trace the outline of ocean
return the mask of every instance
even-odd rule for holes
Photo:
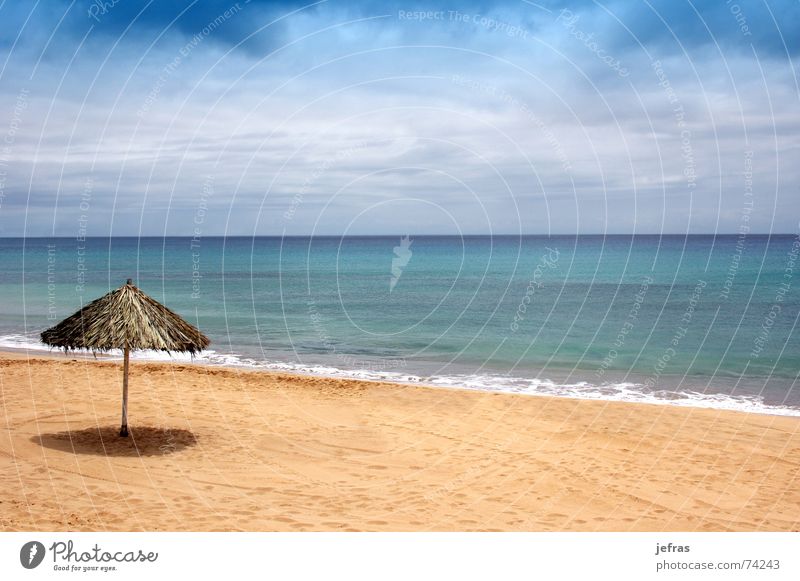
[[[0,239],[0,347],[45,350],[37,334],[132,277],[140,288],[203,330],[212,340],[211,348],[193,360],[203,363],[504,392],[716,408],[800,416],[800,392],[795,388],[800,370],[800,335],[796,328],[800,311],[800,239],[792,235],[754,236],[394,236],[383,237],[69,238]],[[135,358],[189,360],[188,356],[144,352]]]

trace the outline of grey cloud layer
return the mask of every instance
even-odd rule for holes
[[[756,196],[750,226],[760,232],[796,230],[799,213],[797,153],[800,121],[797,81],[790,57],[796,53],[796,6],[747,7],[746,20],[754,29],[747,37],[728,2],[694,10],[669,3],[631,10],[628,3],[541,8],[525,3],[462,6],[454,20],[446,7],[420,4],[442,14],[441,20],[399,18],[401,7],[330,2],[300,10],[240,43],[249,35],[302,5],[244,2],[227,17],[219,19],[234,3],[179,4],[143,15],[128,27],[141,8],[122,0],[97,21],[87,18],[88,2],[30,15],[16,4],[0,40],[2,63],[0,142],[18,125],[0,160],[0,234],[74,235],[87,212],[90,235],[192,234],[200,205],[210,207],[201,220],[204,234],[268,234],[420,232],[737,232],[741,224],[746,170],[750,159]],[[21,90],[27,91],[24,112],[13,113]],[[783,13],[779,29],[769,13]]]

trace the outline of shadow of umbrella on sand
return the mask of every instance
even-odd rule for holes
[[[196,353],[206,348],[211,343],[205,335],[178,315],[140,290],[128,279],[126,284],[94,301],[53,327],[42,332],[41,339],[45,344],[65,349],[86,349],[94,351],[108,351],[112,349],[122,349],[124,354],[123,373],[122,423],[119,436],[128,437],[127,414],[129,355],[130,349]]]

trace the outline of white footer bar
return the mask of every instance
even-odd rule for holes
[[[616,580],[669,579],[800,579],[800,533],[327,533],[0,533],[0,579],[107,579],[122,580],[187,579],[189,574],[209,578],[304,579],[391,580],[464,580],[612,579]]]

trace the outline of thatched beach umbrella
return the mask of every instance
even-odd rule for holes
[[[124,353],[122,420],[120,436],[128,436],[127,417],[129,355],[130,349],[196,353],[207,347],[211,343],[205,335],[178,315],[141,291],[129,278],[126,284],[90,303],[55,326],[41,333],[41,339],[45,344],[66,349],[87,349],[95,351],[107,351],[113,349],[122,349]]]

